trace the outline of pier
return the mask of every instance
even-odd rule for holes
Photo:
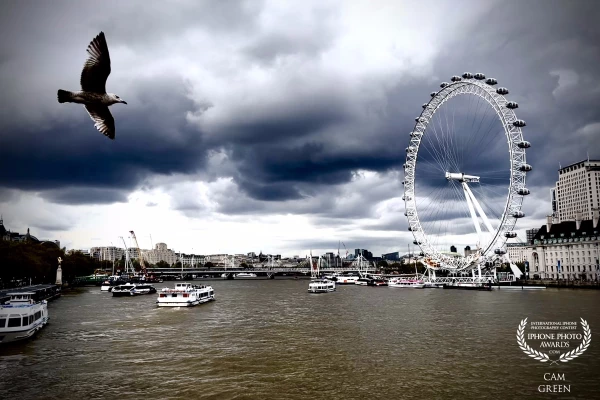
[[[45,300],[49,301],[55,299],[61,295],[61,288],[59,285],[51,284],[37,284],[39,285],[34,285],[19,287],[18,288],[4,289],[0,291],[0,304],[2,304],[10,299],[9,293],[34,292],[33,300],[37,301]]]

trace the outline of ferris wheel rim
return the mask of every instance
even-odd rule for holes
[[[512,232],[516,224],[517,218],[522,216],[521,210],[523,195],[517,191],[529,192],[525,186],[527,167],[525,148],[520,147],[520,143],[525,143],[519,121],[509,101],[503,96],[509,92],[504,88],[494,89],[493,85],[497,83],[494,79],[489,79],[485,82],[481,82],[481,78],[466,78],[454,77],[452,83],[442,83],[440,90],[432,94],[430,101],[423,105],[423,111],[416,119],[406,156],[404,186],[405,213],[409,223],[409,228],[417,244],[428,259],[433,261],[433,266],[445,264],[444,269],[462,270],[467,268],[482,257],[487,256],[491,248],[500,240],[502,248],[509,237],[502,237],[501,232]],[[508,152],[510,164],[510,177],[506,200],[498,226],[492,238],[483,250],[471,255],[463,257],[450,257],[439,252],[431,243],[420,222],[416,205],[415,184],[415,175],[419,150],[422,138],[426,133],[428,126],[438,109],[445,103],[452,98],[462,94],[475,95],[484,100],[495,112],[501,124],[508,143]]]

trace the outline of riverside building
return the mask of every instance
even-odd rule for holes
[[[546,224],[538,229],[527,230],[527,243],[507,244],[507,253],[512,262],[522,262],[528,265],[529,278],[597,281],[600,277],[600,230],[599,221],[600,199],[600,161],[588,159],[559,169],[559,178],[552,190],[552,215],[548,216]]]
[[[559,223],[566,221],[575,219],[580,212],[582,220],[591,220],[593,210],[600,208],[600,160],[589,160],[589,159],[559,169],[559,179],[556,183],[555,187],[551,190],[551,195],[553,214]]]
[[[154,250],[144,251],[144,259],[148,261],[151,264],[155,264],[161,261],[163,261],[171,265],[176,263],[178,258],[174,251],[168,248],[165,243],[156,243]]]
[[[539,229],[533,239],[533,244],[509,244],[507,248],[509,256],[513,262],[527,262],[529,266],[529,278],[597,281],[600,277],[600,231],[598,209],[592,212],[593,218],[588,220],[579,219],[554,223],[552,216],[547,216],[547,223]]]

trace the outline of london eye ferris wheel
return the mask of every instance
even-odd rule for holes
[[[504,87],[496,88],[497,80],[480,73],[472,74],[467,72],[460,76],[453,76],[450,82],[442,82],[440,91],[432,92],[430,101],[426,103],[411,132],[404,166],[404,189],[405,215],[408,220],[408,228],[414,236],[414,244],[419,246],[429,268],[459,271],[474,268],[494,259],[506,257],[506,241],[517,236],[514,230],[517,220],[525,215],[520,209],[524,198],[530,191],[525,187],[526,175],[532,168],[526,161],[526,150],[531,144],[523,139],[522,129],[527,124],[516,116],[517,103],[506,98],[510,91]],[[459,253],[463,246],[472,250]]]

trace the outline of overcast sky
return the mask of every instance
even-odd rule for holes
[[[6,228],[23,233],[28,228],[40,239],[59,239],[62,246],[75,249],[115,244],[134,230],[143,249],[161,241],[177,251],[202,254],[260,252],[289,256],[337,250],[339,240],[349,249],[366,248],[377,254],[406,249],[413,239],[407,230],[402,193],[404,153],[416,117],[440,83],[464,72],[482,72],[510,90],[510,99],[519,102],[518,116],[528,122],[523,135],[533,144],[526,157],[533,168],[526,183],[532,192],[523,205],[527,217],[518,222],[519,231],[541,225],[551,210],[549,189],[557,178],[558,166],[600,156],[600,3],[596,1],[345,1],[47,1],[6,0],[0,4],[0,83],[3,95],[0,110],[0,209]],[[57,103],[56,89],[77,90],[88,43],[104,30],[113,66],[106,88],[128,102],[110,107],[116,121],[116,138],[113,142],[97,131],[82,105]]]

